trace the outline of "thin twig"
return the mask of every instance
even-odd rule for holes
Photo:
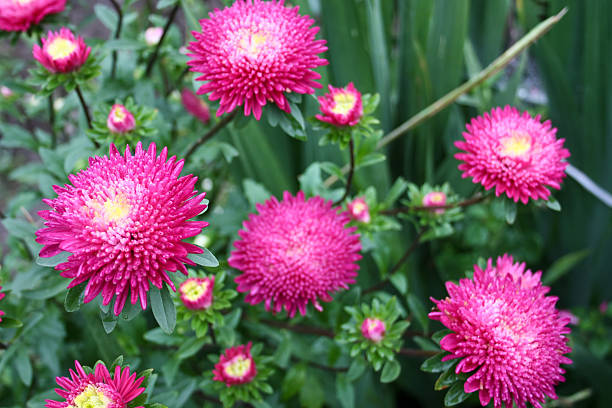
[[[344,194],[341,199],[338,200],[332,205],[335,206],[342,203],[348,196],[350,192],[354,171],[355,163],[354,147],[354,143],[352,135],[349,142],[349,149],[350,163],[349,172],[347,178],[346,186]]]
[[[164,40],[167,33],[176,15],[181,4],[180,0],[176,4],[172,10],[169,17],[163,30],[162,36],[157,44],[155,49],[148,62],[144,76],[149,77],[151,73],[154,63],[158,56],[159,52]]]
[[[116,0],[110,0],[118,14],[118,20],[116,29],[115,34],[115,39],[119,39],[121,34],[122,29],[123,15],[121,7]],[[115,78],[116,71],[117,57],[117,50],[113,50],[112,55],[112,61],[111,78]]]
[[[432,212],[440,209],[445,210],[460,207],[467,207],[472,205],[477,204],[485,200],[488,196],[477,194],[475,196],[469,199],[460,202],[443,205],[421,206],[409,206],[386,210],[381,210],[378,214],[389,215],[396,215],[400,213],[408,213],[414,211],[428,211]]]
[[[224,118],[199,139],[190,145],[186,152],[183,156],[185,161],[192,155],[197,148],[215,135],[219,131],[229,123],[237,114],[238,110],[237,110],[225,115]]]
[[[439,353],[439,351],[431,350],[411,349],[403,348],[398,351],[398,354],[407,356],[416,357],[430,357],[435,355]]]
[[[419,232],[410,246],[406,251],[402,257],[391,269],[388,274],[390,276],[394,274],[410,256],[416,249],[420,243],[420,240],[425,232],[426,228]],[[364,295],[382,289],[390,280],[390,278],[386,278],[386,279],[364,290],[361,295]]]
[[[335,335],[333,331],[322,328],[294,324],[290,324],[283,322],[274,320],[266,319],[261,319],[260,322],[272,327],[278,328],[285,329],[299,333],[306,334],[310,334],[327,337],[333,338]]]
[[[209,330],[211,338],[212,343],[215,347],[217,344],[216,335],[215,335],[213,326],[210,323],[209,325]]]
[[[563,8],[559,13],[551,17],[540,23],[514,44],[496,59],[492,63],[469,80],[451,91],[425,108],[383,137],[377,144],[377,149],[380,149],[423,123],[453,103],[462,95],[470,91],[497,73],[508,65],[511,61],[552,28],[567,12],[568,8]],[[338,176],[332,175],[325,180],[324,185],[329,187],[338,180]],[[341,171],[345,173],[349,170],[348,166],[344,166]]]
[[[57,141],[57,135],[55,129],[55,118],[54,101],[54,97],[52,92],[48,97],[48,103],[49,117],[51,133],[51,148],[55,148]]]

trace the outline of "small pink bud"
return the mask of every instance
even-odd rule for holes
[[[376,343],[380,342],[384,337],[386,331],[386,327],[385,322],[381,320],[376,318],[366,318],[363,322],[361,326],[361,331],[363,335],[366,339],[370,340]]]
[[[204,124],[207,124],[210,120],[210,110],[206,102],[188,89],[184,88],[181,94],[181,100],[184,107],[188,112],[198,119]]]
[[[129,132],[135,128],[135,119],[132,113],[126,109],[124,105],[118,104],[112,105],[112,107],[107,120],[107,126],[109,130],[113,133],[123,134]]]
[[[76,36],[68,29],[63,27],[57,32],[49,31],[47,37],[41,37],[42,47],[35,43],[33,50],[33,55],[35,59],[49,71],[53,73],[66,73],[76,71],[86,62],[91,50],[80,36]]]
[[[0,93],[4,98],[8,98],[12,96],[13,94],[13,93],[11,89],[5,86],[1,86],[0,89]]]
[[[363,114],[362,95],[354,86],[352,82],[344,88],[335,88],[329,85],[329,93],[319,97],[318,100],[322,114],[317,114],[316,118],[321,121],[337,126],[354,126],[358,124]]]
[[[357,198],[351,202],[347,206],[348,210],[352,219],[364,223],[369,223],[371,219],[368,206],[364,198]]]
[[[603,301],[599,306],[599,309],[600,313],[605,314],[608,308],[608,303],[607,301]]]
[[[423,198],[422,205],[426,207],[433,207],[442,206],[446,205],[446,194],[443,192],[434,191],[429,193]],[[446,210],[442,209],[437,209],[432,212],[438,214],[442,214]]]
[[[189,278],[182,283],[179,288],[180,297],[183,303],[188,309],[197,310],[207,309],[212,304],[213,298],[213,292],[215,277],[213,276],[210,278]]]
[[[149,27],[145,32],[145,40],[148,46],[153,46],[158,44],[163,34],[163,28],[159,27]]]
[[[214,376],[212,381],[217,381],[225,383],[227,387],[244,384],[251,382],[257,374],[256,364],[251,354],[252,343],[250,342],[246,345],[240,345],[226,349],[224,353],[220,357],[219,361],[215,366],[213,372]]]

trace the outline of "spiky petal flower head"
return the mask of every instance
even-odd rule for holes
[[[130,374],[129,367],[122,368],[116,365],[113,377],[103,363],[97,364],[93,373],[87,374],[79,362],[75,361],[76,372],[70,369],[70,377],[57,377],[56,382],[62,388],[56,388],[56,393],[65,400],[63,401],[46,400],[45,408],[127,408],[129,402],[136,398],[145,391],[145,387],[140,387],[145,377],[138,378],[136,373]],[[141,406],[133,408],[144,408]]]
[[[239,292],[248,292],[245,301],[254,304],[264,301],[266,309],[278,312],[284,307],[290,317],[294,316],[298,309],[303,316],[310,301],[318,311],[323,310],[318,300],[331,301],[330,292],[348,288],[348,284],[354,283],[357,273],[361,247],[359,235],[354,233],[356,227],[345,227],[351,219],[347,212],[338,213],[331,203],[318,196],[306,200],[301,190],[295,197],[285,191],[281,203],[274,197],[256,206],[259,214],[251,214],[239,232],[240,239],[234,242],[234,248],[228,261],[230,266],[243,272],[235,279]]]
[[[540,122],[540,114],[532,118],[528,112],[521,113],[514,107],[507,106],[503,108],[497,107],[482,116],[472,119],[471,123],[466,125],[467,131],[463,133],[464,140],[456,141],[455,144],[461,151],[454,157],[463,162],[457,167],[463,171],[463,178],[472,177],[474,183],[481,183],[487,191],[495,186],[496,197],[504,193],[516,202],[521,200],[525,205],[530,198],[534,200],[540,199],[547,200],[550,194],[548,187],[559,189],[568,163],[564,160],[570,156],[569,151],[563,147],[564,139],[556,139],[556,128],[552,128],[550,121]]]
[[[192,92],[186,88],[181,92],[181,100],[184,107],[189,113],[199,120],[204,124],[208,124],[210,121],[210,109],[207,103]]]
[[[117,316],[123,308],[129,293],[133,305],[139,299],[143,310],[147,304],[147,293],[151,284],[160,289],[165,283],[174,291],[174,285],[167,272],[180,271],[187,275],[185,264],[196,265],[186,257],[191,253],[203,253],[202,248],[182,241],[200,233],[207,223],[202,221],[187,221],[202,212],[207,206],[202,203],[205,193],[199,194],[194,189],[198,177],[191,175],[179,177],[184,164],[173,156],[167,160],[167,147],[159,155],[153,142],[146,151],[139,142],[133,156],[128,145],[123,156],[112,143],[107,156],[89,158],[89,168],[69,177],[71,184],[52,187],[59,197],[43,200],[52,209],[38,212],[45,221],[46,228],[37,231],[37,242],[43,245],[40,257],[51,257],[64,251],[72,253],[66,262],[58,264],[55,269],[62,271],[61,276],[71,279],[70,288],[87,281],[83,302],[89,302],[102,292],[103,305],[108,305],[115,296],[114,312]]]
[[[363,105],[361,93],[355,88],[352,82],[344,88],[335,88],[329,84],[329,93],[319,97],[319,107],[322,113],[315,116],[318,120],[337,126],[356,126],[363,115]]]
[[[352,219],[366,224],[371,221],[371,217],[369,211],[369,207],[367,203],[363,197],[359,197],[348,203],[347,209]]]
[[[44,17],[48,15],[62,12],[65,8],[66,0],[0,0],[0,30],[5,31],[26,31],[33,25],[40,23]]]
[[[545,296],[549,289],[540,283],[540,272],[535,274],[524,270],[525,264],[513,263],[511,256],[497,258],[496,265],[490,258],[484,270],[475,265],[473,279],[461,279],[458,284],[447,282],[446,286],[449,296],[441,301],[433,299],[438,309],[428,315],[431,319],[438,320],[453,332],[441,339],[440,347],[450,353],[442,360],[461,359],[454,370],[458,373],[472,373],[463,386],[466,393],[478,391],[481,404],[485,407],[492,399],[494,408],[507,407],[513,407],[513,400],[518,408],[525,408],[527,402],[539,408],[546,397],[557,398],[554,386],[564,380],[561,364],[571,364],[571,360],[563,355],[571,351],[567,344],[567,338],[569,318],[560,314],[555,307],[557,297]]]
[[[113,133],[118,134],[123,134],[129,132],[135,128],[136,124],[134,116],[124,105],[118,104],[114,104],[111,109],[108,116],[107,122],[107,126],[109,130]]]
[[[66,73],[75,71],[85,64],[92,49],[86,45],[82,37],[74,35],[69,29],[63,27],[57,32],[49,31],[47,36],[41,38],[42,43],[42,47],[37,44],[33,45],[33,57],[51,73]]]
[[[426,207],[430,207],[445,206],[447,197],[445,193],[441,191],[432,191],[425,195],[422,201],[422,205]],[[444,213],[445,209],[436,209],[433,213],[440,214]]]
[[[0,300],[1,300],[5,297],[5,293],[2,293],[0,292]],[[0,310],[0,322],[2,321],[1,316],[2,316],[4,315],[4,311]],[[0,291],[1,291],[2,290],[2,286],[0,286]]]
[[[198,94],[210,94],[210,101],[221,100],[217,116],[233,111],[236,107],[244,105],[244,116],[252,114],[259,120],[262,113],[262,108],[268,101],[273,102],[284,112],[292,111],[284,93],[312,94],[315,88],[322,88],[316,80],[322,77],[312,69],[327,64],[327,60],[317,57],[327,50],[324,40],[314,40],[319,28],[310,26],[315,22],[312,18],[298,14],[299,7],[287,8],[282,0],[263,1],[259,0],[237,0],[232,6],[211,12],[208,19],[200,20],[202,32],[193,32],[196,41],[189,44],[191,70],[203,74],[195,79],[207,82],[198,89]]]
[[[200,310],[208,308],[212,304],[213,298],[213,293],[215,277],[213,276],[209,278],[189,278],[182,283],[179,288],[180,297],[182,302],[188,309],[195,310]]]
[[[255,362],[251,354],[252,343],[250,342],[246,345],[241,345],[229,348],[221,355],[219,361],[215,366],[213,372],[214,375],[213,380],[225,383],[227,387],[243,384],[251,382],[257,374]]]
[[[384,337],[386,330],[386,326],[384,321],[380,319],[376,318],[366,318],[362,323],[361,327],[361,331],[363,335],[366,339],[370,340],[376,343],[380,342]]]

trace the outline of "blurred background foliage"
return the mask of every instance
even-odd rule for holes
[[[612,190],[612,3],[603,0],[294,0],[302,12],[314,16],[329,47],[322,83],[341,87],[352,81],[362,93],[380,93],[381,101],[377,114],[385,134],[474,75],[531,28],[564,7],[570,9],[561,22],[505,69],[440,113],[386,148],[387,159],[355,174],[355,195],[374,185],[381,202],[398,176],[418,185],[449,183],[456,193],[469,198],[477,187],[459,176],[454,144],[470,119],[495,106],[509,104],[550,119],[572,154],[569,161],[607,189]],[[10,87],[16,96],[0,100],[2,119],[0,126],[0,206],[7,217],[0,231],[3,243],[1,282],[11,293],[0,304],[9,316],[19,316],[25,324],[17,347],[0,355],[0,407],[39,407],[52,393],[55,375],[64,374],[74,358],[92,363],[98,359],[112,361],[119,353],[136,366],[157,368],[156,400],[173,408],[203,406],[198,392],[210,384],[201,374],[210,364],[205,357],[190,358],[205,345],[190,340],[183,326],[171,337],[158,331],[149,312],[127,324],[121,321],[112,336],[105,336],[96,305],[68,315],[62,304],[66,282],[47,268],[32,265],[30,257],[38,251],[31,234],[42,224],[36,215],[41,198],[53,196],[50,185],[66,182],[66,174],[82,166],[93,149],[78,129],[86,129],[75,95],[56,95],[57,132],[62,143],[68,140],[61,135],[76,134],[70,143],[51,150],[46,99],[35,97],[23,81],[28,67],[35,65],[30,53],[32,40],[23,37],[14,45],[4,38],[0,46],[0,84]],[[570,309],[581,319],[572,336],[574,366],[568,367],[567,380],[556,390],[563,398],[589,388],[593,395],[572,405],[549,406],[612,407],[612,395],[605,391],[612,376],[612,314],[600,304],[612,299],[612,275],[608,257],[612,244],[611,210],[567,178],[558,197],[563,211],[553,212],[531,206],[520,206],[516,223],[507,225],[502,207],[496,204],[470,207],[451,236],[425,243],[400,270],[406,281],[397,286],[414,331],[432,333],[424,313],[432,306],[429,297],[444,297],[443,280],[459,278],[479,260],[509,252],[533,270],[543,270],[561,309]],[[129,1],[122,38],[110,41],[117,18],[107,2],[71,1],[70,23],[105,55],[103,78],[86,90],[86,97],[102,104],[132,95],[137,103],[158,109],[155,141],[179,155],[207,128],[184,112],[176,90],[197,88],[192,75],[183,73],[186,58],[178,49],[192,39],[189,33],[218,1],[183,0],[179,18],[170,31],[151,81],[141,79],[150,50],[143,41],[144,28],[164,25],[170,8],[157,9],[156,1]],[[320,186],[327,174],[305,170],[314,162],[346,163],[347,159],[335,146],[318,146],[318,133],[309,129],[306,142],[287,136],[281,127],[272,127],[264,117],[260,122],[240,120],[199,149],[185,168],[199,176],[211,202],[206,237],[212,252],[223,262],[242,220],[268,192],[278,196],[284,191],[306,186]],[[433,390],[434,376],[418,371],[422,359],[401,356],[402,376],[393,384],[381,384],[370,369],[351,386],[342,376],[298,361],[325,361],[328,365],[347,366],[349,359],[330,338],[301,336],[257,323],[263,308],[249,307],[247,320],[230,313],[227,336],[248,341],[253,335],[268,345],[263,352],[276,355],[280,367],[272,382],[278,392],[267,402],[272,406],[392,406],[399,403],[425,407],[441,406],[443,395]],[[417,235],[406,222],[401,231],[372,234],[375,250],[364,257],[357,286],[366,288],[380,281]],[[296,320],[337,329],[345,320],[341,303],[349,304],[359,291],[353,288],[326,306],[325,312]],[[301,108],[304,116],[313,117],[319,108],[315,98],[304,97]],[[110,50],[119,50],[118,76],[110,80]],[[13,328],[0,336],[4,342],[15,333]],[[69,164],[66,154],[79,149]],[[478,404],[472,397],[465,405]],[[413,347],[427,343],[417,339]]]

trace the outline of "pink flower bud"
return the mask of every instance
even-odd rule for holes
[[[13,94],[13,93],[11,89],[5,86],[1,86],[0,89],[0,93],[4,98],[8,98],[12,96]]]
[[[246,346],[242,345],[226,349],[224,354],[221,355],[219,361],[215,366],[213,372],[214,375],[213,380],[225,383],[227,387],[243,384],[251,382],[257,373],[255,362],[250,352],[252,344],[250,341]]]
[[[210,278],[189,278],[182,283],[179,288],[180,297],[183,303],[188,309],[197,310],[207,309],[212,304],[213,298],[213,292],[215,277],[213,276]]]
[[[204,101],[195,94],[186,88],[181,92],[181,100],[184,107],[188,112],[205,124],[209,123],[210,119],[210,110],[208,106],[205,101]]]
[[[129,132],[135,128],[135,119],[132,113],[126,109],[124,105],[118,104],[112,105],[112,107],[107,120],[107,126],[109,130],[113,133],[123,134]]]
[[[364,223],[369,223],[371,219],[370,217],[369,208],[364,198],[357,198],[351,202],[347,205],[348,211],[352,219]]]
[[[386,331],[386,327],[385,322],[377,318],[366,318],[363,322],[361,326],[361,331],[363,336],[367,339],[372,341],[376,343],[380,342],[384,337]]]
[[[446,194],[443,192],[434,191],[429,193],[424,197],[422,201],[422,205],[426,207],[431,207],[444,206],[446,203]],[[446,210],[442,209],[437,209],[432,212],[438,214],[442,214]]]
[[[35,43],[33,49],[33,55],[35,59],[49,71],[53,73],[64,73],[76,71],[86,62],[91,50],[80,36],[75,37],[71,31],[64,27],[62,27],[59,32],[55,32],[49,31],[47,37],[42,37],[42,47]]]
[[[604,301],[599,305],[599,309],[600,313],[605,314],[608,308],[608,302]]]
[[[361,93],[357,90],[351,81],[345,88],[335,88],[329,85],[328,88],[330,92],[318,98],[322,114],[317,114],[316,118],[321,121],[337,126],[353,126],[357,125],[363,114],[363,110]]]
[[[163,28],[159,27],[149,27],[145,32],[145,40],[148,46],[152,46],[158,44],[163,34]]]

